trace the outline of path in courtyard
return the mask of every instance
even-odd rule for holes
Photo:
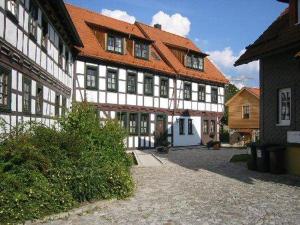
[[[171,151],[168,156],[159,154],[163,163],[161,166],[149,167],[133,167],[133,174],[137,184],[137,189],[134,196],[127,200],[98,203],[96,208],[81,214],[72,215],[67,218],[48,222],[47,225],[68,225],[121,224],[141,225],[146,224],[160,225],[158,224],[171,225],[184,224],[188,225],[197,224],[235,224],[239,225],[246,224],[300,224],[300,179],[292,176],[276,176],[249,171],[241,164],[233,164],[228,162],[233,154],[241,153],[237,150],[210,151],[197,149],[181,151]]]

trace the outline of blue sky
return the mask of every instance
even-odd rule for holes
[[[246,47],[250,44],[277,18],[287,5],[273,0],[171,0],[74,0],[66,0],[66,2],[99,12],[104,12],[108,15],[114,16],[118,18],[121,14],[115,10],[125,11],[122,14],[123,18],[131,20],[133,17],[138,21],[148,24],[152,24],[155,22],[165,23],[164,29],[184,35],[193,40],[203,51],[207,52],[220,69],[238,85],[254,86],[258,86],[258,63],[255,62],[235,69],[232,64]],[[173,22],[173,26],[169,25]]]

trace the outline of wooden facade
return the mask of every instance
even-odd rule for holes
[[[226,105],[228,108],[228,124],[230,131],[231,137],[230,142],[233,144],[242,141],[242,137],[248,141],[255,141],[258,134],[259,128],[260,102],[259,89],[249,88],[244,88],[241,90],[226,103]]]

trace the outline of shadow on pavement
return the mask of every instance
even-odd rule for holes
[[[245,151],[230,149],[219,150],[217,151],[213,150],[209,150],[202,148],[195,149],[175,149],[170,151],[169,154],[162,154],[154,153],[159,157],[166,159],[170,162],[194,171],[205,170],[240,181],[249,184],[253,184],[255,180],[261,180],[261,181],[277,183],[296,187],[300,187],[300,177],[289,175],[275,175],[268,173],[261,173],[256,171],[252,171],[248,170],[245,163],[233,163],[229,162],[233,155],[237,154],[241,154],[245,153]]]

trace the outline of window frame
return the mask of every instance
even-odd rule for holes
[[[150,48],[149,44],[147,44],[141,41],[134,41],[134,55],[135,57],[140,59],[149,60],[149,56]],[[138,50],[137,52],[137,46],[140,46],[139,52],[140,50],[140,55],[137,54]],[[143,57],[143,51],[145,51],[146,52],[145,57]],[[146,48],[143,48],[144,47]]]
[[[62,95],[62,104],[61,111],[61,115],[64,116],[66,115],[67,107],[67,98],[66,97]]]
[[[278,90],[278,104],[277,108],[278,112],[278,125],[281,126],[289,126],[291,125],[292,117],[292,89],[290,88],[283,88]],[[282,103],[281,94],[283,94],[284,93],[289,93],[289,121],[287,118],[286,120],[282,119]],[[288,101],[285,102],[288,103]]]
[[[31,114],[31,109],[32,93],[32,83],[31,79],[28,78],[23,76],[22,83],[22,110],[24,114]],[[28,85],[29,89],[28,94],[28,108],[25,109],[25,96],[26,94],[25,89],[25,85]]]
[[[60,107],[60,94],[56,93],[55,96],[55,110],[54,115],[57,117],[61,116],[60,115],[59,111]]]
[[[216,121],[214,120],[210,120],[209,132],[210,134],[214,134],[215,136],[216,132]]]
[[[153,75],[147,74],[145,74],[144,77],[144,95],[149,96],[153,96],[154,94],[154,79]],[[152,80],[151,81],[151,88],[150,92],[147,92],[146,89],[146,79]]]
[[[127,130],[128,126],[128,119],[127,114],[128,116],[127,112],[118,112],[117,114],[117,118],[121,127],[126,130]],[[124,116],[125,118],[125,120],[121,120],[123,119]],[[124,126],[122,123],[120,122],[124,122]]]
[[[211,103],[218,104],[218,96],[219,98],[218,92],[218,88],[214,87],[211,87]],[[216,92],[216,99],[217,100],[213,101],[213,90],[217,91]]]
[[[183,92],[183,96],[184,100],[190,101],[192,98],[192,83],[188,82],[184,82]],[[189,96],[185,95],[187,94],[186,90],[187,92],[187,87],[189,87]]]
[[[127,72],[126,86],[126,90],[128,94],[137,94],[137,73],[131,72]],[[129,87],[130,82],[129,84],[129,78],[132,78],[130,77],[134,77],[134,86],[131,86],[135,89],[134,90],[130,90],[131,84]]]
[[[114,53],[120,54],[124,54],[124,38],[120,36],[113,34],[108,34],[107,37],[107,42],[106,47],[107,51]],[[121,51],[117,51],[116,48],[117,48],[116,45],[117,42],[115,41],[118,39],[122,40],[121,41]],[[111,38],[113,38],[113,46],[110,46],[109,43],[110,43],[109,40]],[[109,47],[111,47],[114,49],[109,49]]]
[[[147,113],[141,113],[140,118],[140,134],[145,136],[149,135],[150,131],[150,115]],[[147,122],[146,123],[146,127],[142,126],[145,124],[142,123],[143,121],[143,116],[146,116],[147,118],[147,120],[143,122]],[[145,133],[144,131],[143,133],[142,129],[146,129]]]
[[[198,87],[198,102],[206,102],[206,86],[204,85],[199,84]],[[204,96],[203,95],[204,99],[201,99],[200,96],[200,88],[204,88],[204,94],[203,92]]]
[[[169,78],[163,77],[160,78],[160,83],[159,87],[160,97],[165,98],[169,98]],[[166,93],[162,93],[162,81],[166,82],[167,86],[166,84]]]
[[[99,70],[98,66],[86,65],[85,70],[85,88],[88,90],[98,90],[99,86],[99,79],[98,74],[99,76]],[[94,70],[95,74],[96,75],[92,75],[95,77],[95,86],[93,87],[94,86],[89,86],[88,83],[88,70]]]
[[[179,135],[185,135],[185,119],[183,118],[179,118],[179,122],[178,120],[179,126],[178,124]]]
[[[19,0],[5,0],[5,4],[6,12],[7,16],[15,23],[18,23],[19,19],[18,20],[19,16],[19,4],[20,4]],[[13,11],[8,8],[9,4],[9,2],[15,2],[15,8],[14,6],[15,13],[11,12]]]
[[[3,112],[10,112],[11,110],[11,78],[12,70],[5,67],[1,65],[0,66],[0,76],[2,73],[5,77],[6,75],[6,82],[7,82],[6,86],[7,92],[6,90],[7,101],[6,99],[6,104],[0,104],[0,111]]]
[[[43,106],[44,98],[43,93],[44,95],[43,85],[39,83],[37,83],[36,88],[36,106],[35,104],[36,115],[43,115]],[[40,102],[40,111],[38,111],[38,102]],[[38,90],[41,89],[41,91],[39,94]]]
[[[194,134],[193,123],[193,119],[188,119],[188,135],[193,135]]]
[[[138,113],[129,113],[128,122],[129,120],[128,125],[129,134],[134,136],[137,135],[138,135],[139,126],[138,125],[139,120],[138,115]],[[132,120],[131,122],[131,116],[135,116],[135,130],[133,133],[131,130],[132,126],[131,125]]]
[[[202,56],[198,56],[194,54],[188,54],[186,55],[185,66],[188,68],[200,71],[204,71],[204,57]],[[197,65],[196,67],[193,65]]]
[[[245,119],[250,119],[250,104],[246,104],[242,106],[242,118]],[[245,114],[245,113],[248,109],[248,114]]]
[[[43,12],[42,15],[42,21],[41,28],[42,32],[41,37],[41,46],[44,51],[47,51],[48,42],[49,38],[49,24],[48,19],[47,19],[45,14]],[[46,27],[43,26],[45,25]]]
[[[109,92],[118,92],[118,78],[119,80],[118,76],[119,78],[118,74],[118,70],[108,69],[107,68],[106,79],[106,90]],[[109,73],[111,73],[115,75],[115,79],[114,79],[116,83],[115,84],[115,88],[109,88],[109,82],[108,84],[109,75],[108,77]]]

